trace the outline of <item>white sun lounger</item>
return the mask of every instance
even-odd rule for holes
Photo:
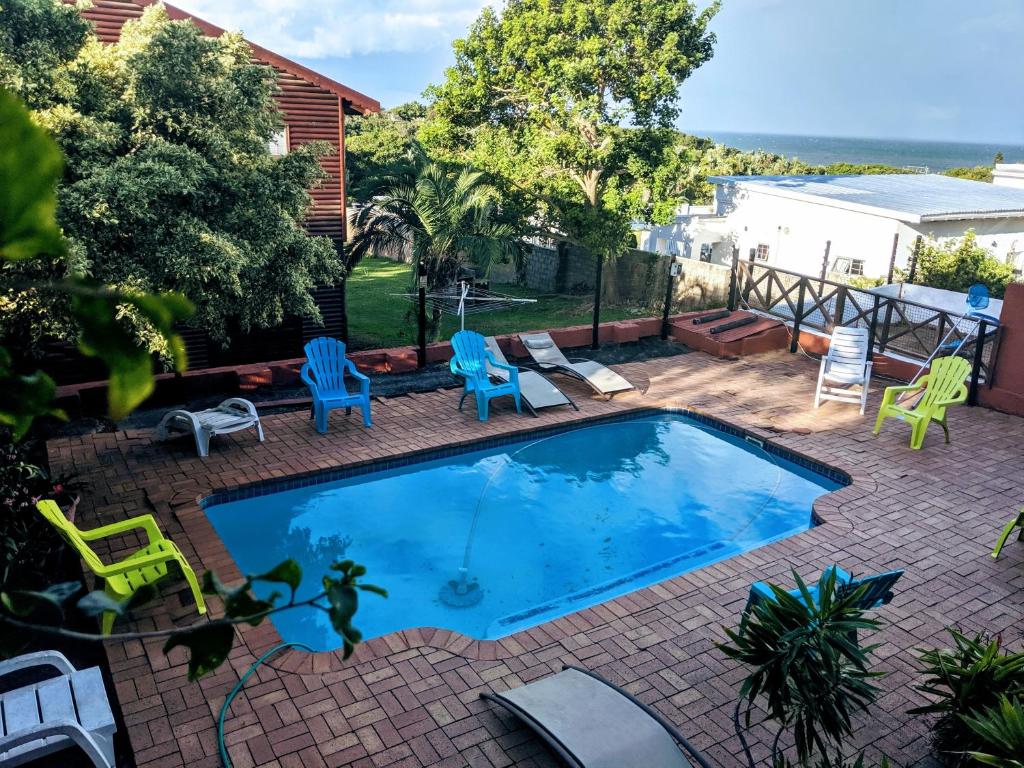
[[[649,768],[711,768],[706,760],[664,716],[612,683],[585,669],[569,666],[559,673],[501,693],[482,693],[481,697],[501,706],[518,717],[544,739],[565,762],[577,768],[623,768],[630,766]],[[678,747],[685,749],[689,760]]]
[[[524,403],[535,416],[536,411],[545,408],[563,405],[571,405],[574,409],[579,410],[574,402],[552,382],[541,374],[533,370],[520,368],[518,377],[521,397]],[[487,337],[485,341],[487,348],[499,363],[509,365],[495,337]],[[493,366],[488,361],[487,368],[488,374],[493,378],[503,381],[508,381],[509,375],[507,371]]]
[[[821,401],[826,399],[860,404],[860,415],[864,415],[872,371],[872,362],[867,359],[870,348],[870,334],[867,328],[836,327],[833,331],[828,352],[821,361],[814,403],[815,408],[819,407]],[[857,386],[861,387],[859,391],[852,388]]]
[[[633,385],[617,373],[601,363],[581,358],[571,360],[565,357],[548,333],[520,334],[520,339],[533,359],[541,369],[559,372],[585,382],[598,393],[609,397],[617,393],[634,389]]]
[[[98,767],[111,768],[115,765],[113,738],[116,728],[99,667],[93,667],[79,671],[60,653],[53,650],[23,655],[0,663],[0,675],[37,667],[52,666],[60,672],[59,676],[0,694],[0,766],[17,766],[76,744]]]
[[[257,411],[252,402],[241,398],[229,398],[213,408],[195,412],[180,409],[171,411],[164,416],[157,428],[157,439],[164,439],[181,434],[193,434],[200,458],[208,456],[210,438],[215,435],[230,433],[255,427],[260,442],[264,441],[264,435]]]

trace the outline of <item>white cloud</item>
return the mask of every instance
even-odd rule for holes
[[[361,54],[396,52],[413,52],[448,46],[453,39],[462,36],[489,0],[171,0],[171,4],[229,30],[240,30],[252,41],[285,56],[310,59],[343,58]]]

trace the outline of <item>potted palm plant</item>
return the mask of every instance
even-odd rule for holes
[[[725,628],[728,642],[717,645],[724,654],[750,668],[740,688],[733,721],[750,767],[756,768],[744,731],[756,721],[774,730],[770,757],[774,766],[793,765],[787,752],[795,749],[797,766],[847,766],[843,742],[852,733],[852,717],[858,712],[867,711],[876,698],[878,689],[870,682],[881,674],[868,669],[870,655],[876,646],[861,647],[856,632],[878,628],[878,621],[866,618],[858,605],[863,589],[837,591],[835,569],[825,569],[814,595],[799,575],[794,572],[798,592],[795,596],[779,586],[769,585],[775,599],[755,602],[737,630]],[[853,766],[864,766],[864,755],[854,757]]]

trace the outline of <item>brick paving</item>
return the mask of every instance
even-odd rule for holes
[[[714,648],[724,625],[735,626],[750,583],[762,577],[788,583],[791,567],[811,578],[832,561],[857,574],[905,567],[894,603],[878,612],[887,625],[875,637],[883,693],[872,715],[858,717],[857,739],[903,766],[933,766],[927,721],[904,714],[918,702],[913,648],[944,643],[945,624],[1003,633],[1004,640],[1019,647],[1024,623],[1024,545],[1010,544],[997,562],[987,556],[1000,527],[1024,500],[1024,420],[979,408],[958,407],[949,414],[953,445],[945,446],[938,428],[930,432],[922,452],[908,450],[909,429],[890,420],[879,439],[870,435],[872,413],[860,418],[854,406],[828,402],[817,412],[810,407],[817,366],[801,356],[776,353],[728,361],[697,353],[617,367],[644,391],[607,402],[593,399],[573,382],[565,385],[582,410],[558,409],[531,420],[496,402],[489,423],[479,424],[471,404],[460,415],[454,390],[376,401],[373,430],[364,431],[358,418],[334,413],[328,435],[317,435],[304,411],[267,416],[263,445],[249,431],[215,438],[209,459],[199,460],[189,439],[157,445],[148,431],[130,431],[51,441],[50,461],[56,473],[77,472],[88,484],[78,515],[86,528],[151,511],[197,569],[214,569],[227,581],[241,576],[196,502],[214,490],[636,408],[660,405],[691,408],[744,427],[771,441],[849,472],[853,485],[818,499],[815,509],[825,523],[813,530],[496,641],[476,641],[444,630],[415,629],[368,641],[344,665],[336,654],[287,652],[259,670],[235,701],[227,724],[227,743],[235,766],[550,766],[558,763],[536,737],[477,697],[480,691],[515,687],[572,663],[596,670],[666,714],[717,766],[741,765],[730,719],[741,671]],[[227,665],[199,683],[186,682],[184,650],[163,654],[160,641],[111,644],[107,653],[138,766],[217,766],[216,715],[227,692],[257,657],[280,640],[270,622],[244,629]],[[114,629],[154,629],[196,620],[188,589],[179,578],[163,585],[163,599]],[[139,543],[127,536],[103,555],[120,556]],[[764,756],[766,732],[754,729],[755,751]],[[882,381],[868,404],[877,408]]]

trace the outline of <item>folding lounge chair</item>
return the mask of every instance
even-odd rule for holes
[[[903,574],[903,569],[856,579],[836,565],[830,566],[836,573],[836,591],[840,594],[851,592],[866,584],[868,586],[858,603],[858,608],[865,610],[875,608],[890,603],[894,597],[893,588],[895,584]],[[747,603],[743,611],[740,626],[740,634],[744,631],[751,612],[756,604],[762,601],[775,601],[775,595],[766,582],[758,581],[751,585]],[[817,601],[819,586],[815,583],[806,585],[813,601]],[[790,595],[798,599],[802,596],[799,589],[789,590]],[[855,631],[852,636],[856,638]]]
[[[538,410],[567,404],[578,410],[574,402],[552,382],[541,374],[529,369],[521,368],[517,371],[522,401],[535,417]],[[485,338],[486,346],[500,366],[511,366],[494,337]],[[509,381],[510,375],[507,368],[494,366],[487,360],[487,372],[490,377],[505,382]]]
[[[482,693],[481,697],[501,706],[518,717],[538,734],[567,764],[576,768],[623,768],[629,766],[648,768],[712,768],[706,760],[666,718],[625,691],[590,671],[574,666],[567,666],[559,673],[503,693]],[[677,743],[683,747],[690,759],[681,752]]]
[[[76,551],[93,573],[104,580],[104,593],[120,603],[133,595],[144,585],[157,583],[169,574],[168,564],[172,562],[177,564],[190,587],[199,613],[206,614],[206,605],[195,573],[177,546],[160,532],[152,515],[143,515],[90,530],[81,530],[67,519],[54,500],[40,500],[36,505],[38,511]],[[126,533],[139,528],[146,534],[147,546],[110,565],[103,562],[87,542]],[[117,614],[113,611],[103,612],[101,624],[102,635],[109,634]]]
[[[598,393],[609,397],[619,392],[635,389],[627,380],[609,368],[598,362],[580,358],[569,360],[561,351],[547,332],[536,334],[521,334],[520,338],[532,358],[542,370],[550,370],[570,376],[586,383]]]
[[[815,397],[814,407],[818,408],[821,401],[826,399],[844,402],[859,403],[861,416],[864,414],[871,375],[872,363],[867,360],[870,336],[868,329],[860,328],[836,327],[832,333],[828,353],[822,358]],[[852,390],[853,386],[860,386],[860,391]]]
[[[47,666],[55,668],[61,675],[0,694],[0,766],[16,766],[77,744],[97,767],[111,768],[115,765],[113,738],[116,728],[99,667],[93,667],[79,671],[60,653],[55,651],[42,651],[23,655],[0,663],[0,676],[18,671]]]
[[[181,434],[190,434],[194,437],[199,457],[208,457],[210,440],[214,435],[231,433],[250,428],[256,428],[260,443],[264,441],[264,435],[257,411],[252,402],[241,398],[229,398],[213,408],[195,412],[179,409],[171,411],[164,416],[157,427],[157,438],[162,440]]]
[[[944,431],[946,443],[950,442],[947,420],[947,407],[964,403],[968,395],[968,389],[964,381],[970,375],[971,364],[961,357],[944,357],[933,360],[928,374],[920,378],[916,383],[906,386],[886,387],[877,418],[873,434],[878,435],[886,418],[893,417],[910,424],[912,428],[910,448],[916,451],[922,447],[927,428],[932,421],[937,422]],[[923,389],[924,393],[912,408],[901,406],[895,400],[900,393],[918,392]]]

